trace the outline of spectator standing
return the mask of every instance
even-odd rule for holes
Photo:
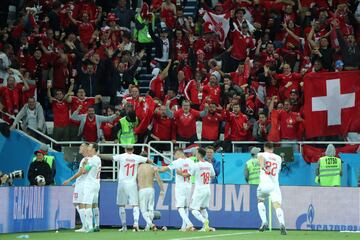
[[[223,120],[224,119],[222,114],[217,112],[217,105],[213,102],[209,104],[209,111],[207,115],[202,118],[202,127],[201,140],[204,141],[216,141],[219,139],[220,129],[220,125]]]
[[[218,179],[218,175],[219,177],[221,167],[220,166],[220,161],[216,160],[216,158],[214,156],[214,152],[215,152],[213,147],[211,146],[207,146],[205,150],[206,150],[206,154],[205,159],[212,164],[215,172],[215,176],[211,181],[211,183],[215,184],[219,182]]]
[[[206,102],[204,110],[200,112],[190,108],[190,102],[185,99],[182,103],[182,108],[174,112],[171,111],[170,106],[170,100],[166,104],[166,115],[171,118],[174,118],[176,125],[176,139],[172,139],[175,140],[182,141],[186,141],[192,143],[197,140],[196,127],[196,123],[197,119],[201,118],[207,115],[208,111],[208,105]]]
[[[257,155],[261,150],[260,148],[254,147],[250,150],[251,157],[246,163],[246,165],[244,169],[244,173],[245,179],[248,184],[258,185],[260,181],[260,163],[257,157]]]
[[[93,106],[89,106],[87,110],[87,114],[79,114],[82,108],[81,104],[78,108],[71,116],[72,119],[80,122],[79,130],[78,132],[78,136],[81,136],[83,140],[84,140],[88,142],[94,142],[103,141],[104,139],[103,133],[101,130],[101,124],[104,122],[112,122],[118,117],[118,113],[111,116],[104,116],[96,115],[95,112],[95,107]]]
[[[69,134],[70,119],[69,112],[70,106],[68,102],[66,102],[66,99],[71,96],[73,90],[74,84],[74,79],[71,79],[71,84],[69,89],[66,95],[64,95],[63,91],[58,89],[55,91],[56,93],[54,98],[51,93],[51,89],[52,85],[48,83],[47,89],[48,87],[48,95],[49,101],[52,107],[54,123],[53,134],[53,138],[58,141],[66,141],[70,139]]]
[[[332,187],[337,186],[337,187],[341,186],[342,167],[342,163],[341,159],[336,157],[336,150],[334,146],[335,145],[329,144],[325,152],[325,156],[320,158],[318,167],[316,171],[317,176],[315,181],[321,185],[319,186],[325,186]]]
[[[252,134],[253,138],[257,141],[266,141],[267,139],[267,135],[269,134],[270,130],[270,122],[268,121],[266,116],[265,113],[259,113],[259,119],[257,120],[253,126],[253,130]]]
[[[131,22],[134,21],[135,12],[131,9],[126,6],[126,0],[119,0],[118,5],[114,10],[114,12],[117,18],[118,18],[117,23],[120,27],[122,27],[127,28],[130,32],[131,26]]]
[[[125,106],[125,116],[121,118],[120,118],[119,122],[113,129],[113,137],[117,136],[117,142],[121,144],[131,145],[132,144],[136,143],[138,139],[134,129],[139,125],[139,120],[136,116],[136,114],[134,110],[134,105],[128,102]]]
[[[44,114],[43,109],[40,103],[36,101],[34,97],[30,97],[27,102],[20,111],[16,117],[11,129],[14,129],[19,122],[22,121],[22,127],[27,133],[31,135],[31,131],[28,130],[29,127],[36,130],[40,131],[44,133],[46,132],[46,126]]]

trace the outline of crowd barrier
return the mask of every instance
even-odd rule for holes
[[[339,188],[282,186],[283,207],[285,215],[285,221],[288,229],[304,230],[355,231],[360,230],[360,188]],[[211,226],[218,228],[228,228],[255,229],[260,226],[260,220],[257,209],[256,186],[244,185],[211,185],[211,190],[212,194],[210,206],[208,211]],[[180,227],[182,222],[175,206],[174,191],[174,184],[166,184],[164,198],[159,197],[159,190],[156,186],[155,209],[160,211],[162,219],[154,221],[157,226],[161,226]],[[120,220],[116,203],[116,193],[117,183],[103,182],[101,186],[100,201],[100,219],[101,225],[114,226],[120,226]],[[131,209],[127,207],[127,223],[132,224],[133,222]],[[190,218],[196,227],[201,227],[200,222],[196,220],[191,216]],[[276,218],[274,215],[272,217],[275,229],[278,226]],[[144,226],[144,221],[141,217],[140,224]]]
[[[0,233],[28,232],[35,231],[43,231],[59,229],[70,229],[75,227],[75,210],[72,201],[72,197],[73,187],[65,187],[47,186],[45,187],[0,187],[1,204],[0,211]]]

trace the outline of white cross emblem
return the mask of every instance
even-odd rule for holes
[[[340,79],[333,79],[329,80],[326,80],[326,96],[318,97],[312,97],[312,111],[327,111],[327,120],[328,126],[341,125],[341,110],[345,108],[350,108],[355,106],[355,92],[345,94],[341,94],[340,83]]]

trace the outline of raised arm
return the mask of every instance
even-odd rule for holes
[[[208,113],[209,106],[206,102],[205,105],[204,110],[200,112],[200,117],[205,117]]]
[[[166,103],[166,115],[170,118],[174,118],[174,113],[171,111],[170,106],[171,101],[168,100]]]
[[[65,94],[64,98],[67,102],[67,99],[73,95],[74,84],[75,80],[76,79],[72,78],[70,80],[70,86],[67,93]]]
[[[168,75],[168,72],[171,65],[171,58],[168,62],[167,66],[166,67],[160,74],[160,78],[161,80],[165,79]]]

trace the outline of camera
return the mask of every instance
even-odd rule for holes
[[[0,171],[0,185],[7,184],[8,186],[12,186],[13,184],[13,180],[16,179],[23,179],[24,177],[24,175],[23,170],[17,170],[12,172],[6,175],[9,177],[3,179],[3,177],[7,174],[5,174]]]

